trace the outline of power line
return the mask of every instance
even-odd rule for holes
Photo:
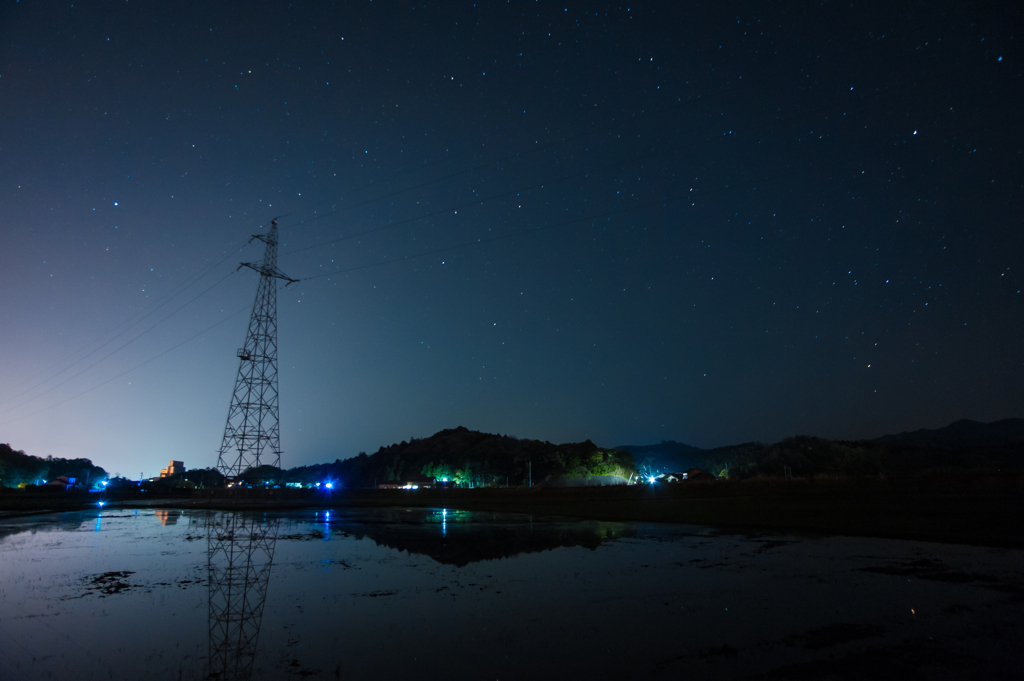
[[[346,211],[354,209],[461,176],[484,167],[526,157],[597,133],[604,132],[629,123],[635,123],[659,114],[671,112],[683,107],[708,101],[716,97],[750,87],[744,83],[744,85],[722,90],[706,97],[682,101],[673,106],[638,115],[572,136],[564,138],[560,141],[548,142],[545,146],[532,149],[478,164],[457,172],[383,195],[312,217],[282,228],[291,229]],[[311,206],[343,200],[343,196],[338,198],[319,202]],[[400,177],[400,174],[388,179]]]
[[[665,155],[658,153],[583,171],[572,175],[544,181],[536,184],[514,189],[508,192],[465,203],[441,210],[400,221],[391,223],[323,242],[285,252],[281,255],[289,255],[305,251],[373,233],[386,229],[412,223],[439,215],[448,214],[461,209],[481,205],[487,202],[519,194],[532,189],[544,187],[577,178],[586,176],[612,168],[625,166],[635,162],[647,160]]]
[[[669,158],[678,157],[681,153],[669,154],[664,150],[659,152],[579,172],[571,175],[544,181],[481,199],[477,199],[455,206],[399,221],[390,223],[308,246],[287,251],[281,255],[291,255],[374,233],[387,229],[417,222],[434,216],[450,214],[461,209],[478,206],[487,202],[519,194],[532,189],[545,187],[581,177],[585,177],[608,169],[627,166],[633,163],[664,157]],[[778,126],[802,117],[841,107],[845,103],[841,102],[822,106],[815,109],[804,111],[787,118],[774,119],[761,124],[736,129],[737,134],[746,133],[762,128]],[[858,99],[858,103],[862,104],[872,98],[872,92]]]
[[[705,97],[681,101],[671,106],[635,116],[555,141],[550,141],[543,146],[503,157],[473,166],[464,170],[425,182],[314,217],[289,226],[296,227],[351,209],[461,176],[488,165],[523,158],[536,153],[540,153],[576,140],[632,123],[636,123],[655,116],[672,112],[684,107],[711,101],[718,97],[749,88],[750,85],[745,84],[722,89]],[[654,154],[644,157],[630,159],[621,163],[611,164],[537,184],[449,208],[406,220],[378,227],[299,249],[289,251],[285,254],[292,254],[304,251],[372,233],[391,227],[398,226],[468,207],[474,206],[532,189],[592,174],[609,168],[622,166],[655,157],[664,154]],[[21,392],[0,402],[5,404],[22,396],[58,376],[89,357],[146,319],[174,299],[201,278],[234,255],[231,253],[199,273],[172,295],[166,298],[142,317],[70,365]],[[395,262],[456,249],[530,233],[585,220],[612,215],[642,207],[637,206],[592,217],[524,231],[460,245],[438,249],[400,259],[386,262]],[[97,362],[47,391],[23,403],[18,408],[48,393],[80,375],[133,342],[153,328],[183,309],[184,305],[166,318],[138,336],[113,351]],[[783,120],[777,119],[764,125],[778,125],[788,120],[833,108],[840,104],[835,104],[804,112]],[[871,43],[832,55],[833,59],[862,50],[871,48],[881,43],[883,39],[875,39]],[[908,33],[913,33],[943,23],[947,18],[911,29]],[[59,365],[74,355],[73,353],[49,367],[45,371]],[[375,263],[369,265],[361,266],[353,269],[361,269],[387,263]],[[337,270],[331,273],[340,273],[351,270]],[[404,173],[400,173],[388,179],[400,177]],[[291,212],[279,217],[286,217],[295,213]],[[316,278],[329,275],[325,274],[311,277]],[[196,295],[186,306],[198,298]]]
[[[620,214],[663,203],[669,203],[683,199],[679,198],[642,204],[600,214],[531,229],[474,241],[447,247],[440,248],[396,259],[349,268],[311,276],[300,279],[300,281],[307,281],[384,265],[411,260],[430,255],[457,250],[547,230],[587,221]]]
[[[44,396],[80,376],[137,340],[141,338],[160,325],[167,321],[193,302],[201,297],[220,284],[238,270],[232,271],[179,307],[170,314],[128,341],[72,376],[43,392],[15,406],[5,409],[4,414],[20,408]]]
[[[669,199],[664,198],[602,213],[525,230],[464,243],[423,252],[401,258],[347,268],[301,278],[299,281],[309,281],[385,265],[403,262],[431,255],[448,252],[531,234],[580,223],[610,217],[645,208],[682,201],[728,191],[752,184],[754,180],[746,180],[703,191],[692,195],[686,195]],[[773,180],[804,173],[808,169],[800,169],[792,172],[773,176]]]
[[[146,314],[117,333],[88,353],[62,369],[52,374],[19,393],[1,400],[0,406],[29,393],[33,390],[58,376],[94,354],[104,347],[136,326],[243,249],[240,249],[229,254],[219,261],[207,267],[194,275],[184,283],[172,288],[170,295],[131,315],[108,331],[101,334],[85,345],[91,345],[129,321],[135,316],[148,310]],[[47,372],[71,358],[82,350],[75,350],[42,371],[37,376]],[[156,307],[151,306],[156,303]]]
[[[479,206],[486,202],[518,194],[533,189],[551,185],[581,177],[586,177],[608,169],[665,156],[665,151],[582,171],[575,174],[541,182],[482,199],[478,199],[449,208],[381,226],[321,243],[286,252],[290,255],[376,232],[459,210],[468,207]],[[421,257],[532,233],[589,220],[610,216],[665,202],[661,200],[629,207],[592,216],[453,246],[440,248],[399,259],[378,263],[373,263],[344,270],[338,270],[305,278],[313,279]],[[193,302],[226,279],[229,274],[181,306],[161,321],[105,356],[85,369],[48,390],[15,407],[9,408],[8,412],[43,396],[79,376],[133,342]],[[833,104],[798,114],[788,119],[775,119],[737,132],[747,132],[758,128],[781,124],[796,118],[835,108],[841,104]],[[193,281],[174,294],[129,327],[76,362],[82,361],[116,338],[143,321],[189,287]],[[3,402],[8,402],[28,392],[70,368],[70,366],[14,397]],[[195,280],[232,257],[232,253],[199,274]],[[729,189],[730,185],[714,190],[705,190],[701,195]],[[668,201],[683,200],[679,198]]]
[[[38,414],[66,403],[91,392],[140,368],[158,359],[228,321],[251,307],[247,304],[235,312],[194,335],[151,358],[105,381],[61,401],[27,414],[0,423],[1,426]]]
[[[671,113],[688,106],[712,101],[718,97],[754,87],[767,87],[771,79],[763,77],[729,88],[724,88],[704,97],[699,96],[659,109],[637,115],[555,141],[549,140],[545,145],[474,165],[467,169],[351,205],[300,221],[291,225],[283,226],[281,230],[294,228],[340,213],[461,176],[484,167],[526,157],[592,135],[632,123],[636,123],[661,114]],[[887,36],[883,35],[879,38],[874,38],[866,44],[835,53],[825,59],[815,59],[814,65],[825,63],[862,51],[871,49],[883,43]],[[905,34],[910,35],[943,23],[952,19],[948,12],[944,12],[945,18],[907,30]],[[334,203],[344,200],[343,195],[311,204],[310,208],[329,203]],[[417,168],[399,172],[383,181],[388,182],[402,176],[423,169]],[[430,166],[440,165],[446,161],[438,161]],[[801,68],[790,72],[802,72],[806,66]],[[298,209],[285,215],[291,215],[302,209]]]

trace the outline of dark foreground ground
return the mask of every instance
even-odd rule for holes
[[[908,539],[1000,547],[1024,548],[1024,479],[984,475],[972,478],[922,478],[898,480],[765,480],[664,485],[579,488],[511,488],[395,490],[344,489],[325,492],[310,490],[173,490],[166,493],[105,494],[35,494],[12,490],[0,495],[0,513],[6,516],[94,507],[101,499],[108,506],[159,506],[165,508],[258,509],[388,507],[429,507],[574,517],[601,520],[683,523],[735,530],[787,532]]]
[[[0,519],[0,679],[251,679],[255,681],[361,679],[535,679],[859,681],[987,681],[1024,678],[1024,589],[1019,582],[1024,550],[859,537],[720,530],[682,525],[402,507],[242,512],[150,508],[89,510]]]

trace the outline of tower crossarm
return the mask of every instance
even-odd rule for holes
[[[239,264],[239,270],[242,267],[247,267],[259,273],[264,276],[272,278],[282,279],[290,283],[297,283],[299,280],[288,276],[275,266],[269,266],[263,263],[252,263],[244,262]]]

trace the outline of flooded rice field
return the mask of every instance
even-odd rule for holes
[[[0,679],[471,679],[626,678],[903,679],[1024,678],[1022,551],[876,539],[726,534],[691,526],[604,522],[436,509],[390,509],[247,513],[116,509],[0,520]]]

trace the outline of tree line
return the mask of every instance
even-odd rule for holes
[[[600,448],[591,441],[558,445],[506,435],[484,433],[461,427],[443,430],[428,438],[415,438],[385,447],[370,455],[363,452],[352,458],[326,463],[281,470],[266,466],[248,471],[242,476],[254,482],[295,483],[306,485],[330,482],[337,487],[373,487],[386,482],[406,482],[424,478],[443,480],[460,487],[517,486],[535,484],[555,476],[578,477],[616,475],[628,479],[637,475],[637,469],[631,453]]]
[[[68,459],[52,457],[40,458],[12,448],[9,444],[0,443],[0,487],[26,487],[40,485],[59,476],[66,476],[76,479],[76,485],[93,485],[107,479],[107,472],[101,467],[94,465],[91,460],[82,458]]]

